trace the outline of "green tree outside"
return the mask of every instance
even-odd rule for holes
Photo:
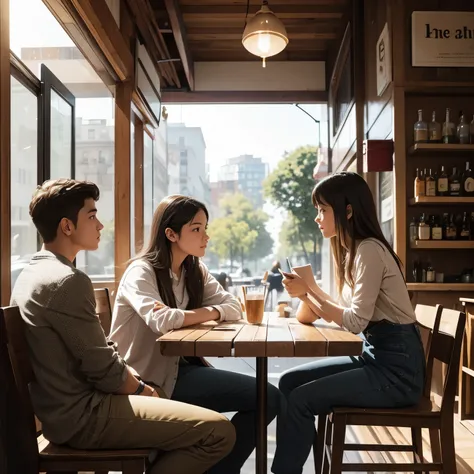
[[[311,199],[311,192],[315,184],[313,176],[313,171],[317,161],[317,147],[307,146],[298,148],[290,153],[286,153],[275,169],[264,182],[264,192],[266,197],[270,199],[273,204],[286,210],[289,215],[289,221],[284,224],[280,236],[283,240],[283,247],[294,251],[298,246],[305,260],[313,265],[313,271],[320,270],[320,252],[322,237],[316,226],[314,219],[316,214]]]

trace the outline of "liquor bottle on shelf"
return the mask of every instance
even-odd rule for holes
[[[417,217],[413,217],[411,222],[409,226],[409,230],[410,242],[415,242],[418,238],[418,224],[416,218]]]
[[[456,141],[456,130],[455,126],[453,122],[451,122],[450,115],[450,110],[448,107],[446,110],[446,116],[444,124],[443,122],[442,135],[442,139],[443,143],[455,143]]]
[[[449,225],[449,213],[443,213],[442,224],[442,238],[443,240],[447,240],[447,232]]]
[[[427,266],[426,273],[426,282],[429,283],[434,283],[435,281],[435,271],[433,267],[429,261]]]
[[[468,162],[466,162],[466,169],[462,175],[461,184],[461,194],[464,196],[474,196],[474,173],[470,167]]]
[[[418,283],[422,282],[422,264],[420,260],[415,260],[413,264],[413,275],[414,281]]]
[[[422,109],[418,110],[418,120],[414,125],[414,142],[417,143],[427,143],[428,141],[428,125],[424,120],[423,122],[422,113]]]
[[[473,114],[473,118],[470,124],[470,143],[473,144],[474,144],[474,116]]]
[[[422,175],[422,173],[417,167],[416,172],[416,174],[414,182],[414,194],[415,198],[417,198],[421,196],[425,196],[425,180]]]
[[[438,177],[437,176],[436,194],[440,196],[447,196],[449,193],[449,189],[448,176],[445,170],[444,166],[441,166],[441,171]]]
[[[440,224],[437,216],[432,215],[431,218],[430,224],[431,230],[431,239],[434,240],[442,240],[442,228]]]
[[[449,178],[449,185],[448,183],[449,189],[449,196],[458,196],[460,195],[461,187],[461,183],[457,172],[457,168],[453,166],[453,170],[451,175]]]
[[[426,223],[426,219],[425,214],[422,214],[418,225],[418,239],[421,240],[430,240],[430,235],[431,231],[430,226]]]
[[[449,224],[446,230],[446,239],[449,240],[456,240],[457,234],[457,228],[454,221],[454,216],[452,213],[449,218]]]
[[[465,118],[463,113],[461,110],[460,115],[460,119],[459,123],[457,127],[457,139],[458,143],[463,144],[469,144],[470,142],[470,128],[469,124],[465,121]]]
[[[434,143],[441,143],[442,139],[441,134],[441,125],[440,123],[436,121],[436,113],[434,110],[432,113],[432,120],[428,125],[428,130],[429,142]]]
[[[470,240],[474,240],[474,210],[470,215]]]
[[[432,173],[432,170],[430,169],[428,174],[426,175],[425,180],[425,195],[428,196],[436,196],[436,181]]]
[[[470,226],[469,224],[467,212],[464,212],[463,215],[462,225],[461,226],[459,236],[460,240],[469,240],[470,236]]]

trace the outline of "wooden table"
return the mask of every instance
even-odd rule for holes
[[[256,357],[257,403],[256,471],[257,474],[267,474],[267,437],[266,408],[268,373],[267,357],[314,357],[360,355],[364,346],[361,338],[338,327],[320,321],[312,325],[302,325],[292,318],[288,319],[278,317],[278,313],[265,313],[264,322],[260,325],[248,325],[245,320],[219,323],[211,322],[172,331],[157,339],[161,344],[162,355],[175,356],[224,357]]]
[[[468,298],[459,298],[466,314],[466,324],[461,357],[461,365],[459,381],[459,393],[460,397],[459,410],[460,419],[474,419],[474,333],[474,299]]]

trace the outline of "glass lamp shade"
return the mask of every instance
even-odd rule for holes
[[[288,43],[288,39],[286,30],[281,20],[277,18],[267,5],[264,5],[247,24],[243,34],[242,41],[243,46],[251,53],[262,58],[271,57],[283,51]]]

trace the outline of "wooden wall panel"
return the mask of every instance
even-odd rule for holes
[[[371,139],[384,138],[376,133],[370,131],[378,120],[385,120],[385,116],[380,116],[386,107],[392,101],[392,89],[389,85],[380,98],[377,93],[376,74],[376,45],[379,37],[384,27],[385,23],[389,22],[388,13],[388,9],[385,1],[375,0],[365,0],[365,29],[364,27],[365,35],[365,129]],[[377,128],[386,128],[379,121]],[[389,28],[390,33],[392,28]]]
[[[11,89],[10,76],[10,40],[9,17],[9,0],[0,0],[0,116],[0,120],[2,124],[0,128],[0,305],[8,305],[10,297],[11,265],[11,233],[10,210],[11,204],[10,181],[10,143],[11,139],[10,132]]]

